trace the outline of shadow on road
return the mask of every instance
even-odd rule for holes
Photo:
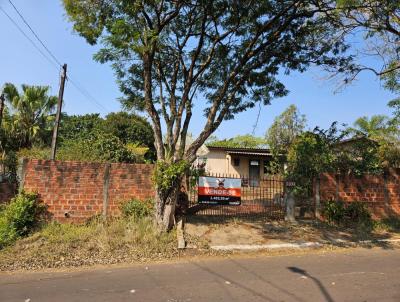
[[[264,277],[249,269],[248,268],[237,261],[233,259],[230,259],[230,262],[234,263],[237,266],[242,270],[246,271],[247,273],[251,274],[263,282],[267,284],[281,292],[289,296],[295,300],[301,302],[306,302],[302,298],[297,296],[296,294],[292,293],[285,289],[277,285],[270,281],[265,279]]]
[[[274,300],[273,300],[261,293],[242,284],[232,280],[233,279],[228,278],[225,276],[212,270],[207,267],[203,266],[198,263],[192,262],[192,264],[196,266],[200,269],[206,272],[223,280],[227,281],[231,284],[236,286],[241,289],[248,292],[249,293],[266,301],[269,301],[274,302]]]
[[[314,282],[318,287],[325,298],[326,301],[330,302],[334,302],[333,298],[331,296],[327,290],[324,286],[319,279],[311,275],[306,271],[300,268],[294,267],[288,267],[288,270],[294,273],[296,273],[302,276],[305,276],[309,278],[314,281]]]

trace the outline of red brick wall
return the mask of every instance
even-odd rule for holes
[[[64,221],[82,222],[93,216],[103,212],[104,193],[108,195],[108,200],[107,215],[119,215],[119,204],[123,201],[133,198],[146,199],[154,196],[153,186],[151,181],[152,165],[136,164],[111,164],[72,162],[51,161],[41,160],[28,160],[26,167],[24,181],[24,190],[26,191],[39,193],[41,200],[48,205],[48,209],[55,220]],[[105,173],[107,165],[109,165],[109,184],[108,189],[105,193]]]
[[[357,201],[366,203],[372,211],[375,216],[379,217],[396,214],[396,215],[400,215],[400,169],[391,169],[387,175],[366,175],[361,177],[357,177],[352,175],[342,175],[338,176],[330,173],[325,173],[320,176],[320,196],[322,202],[337,199],[346,202],[352,202]]]
[[[127,200],[133,197],[136,197],[142,200],[154,197],[155,192],[151,178],[152,177],[153,165],[143,164],[112,164],[110,171],[110,180],[108,193],[109,199],[109,204],[108,211],[111,216],[120,214],[118,208],[121,201]]]
[[[16,185],[5,181],[6,182],[0,182],[0,204],[8,202],[15,194],[16,189]]]

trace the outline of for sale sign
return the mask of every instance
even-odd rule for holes
[[[241,179],[235,178],[211,177],[200,177],[198,187],[198,204],[221,205],[241,205]]]

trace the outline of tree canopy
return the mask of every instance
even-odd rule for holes
[[[332,24],[346,36],[350,39],[356,39],[361,36],[365,43],[354,43],[351,49],[349,50],[354,61],[345,68],[334,69],[333,71],[343,78],[345,84],[351,82],[358,76],[360,72],[366,71],[371,72],[383,80],[386,88],[396,93],[400,92],[400,55],[399,51],[400,33],[400,0],[334,0],[330,1],[317,1],[319,6],[324,12]],[[367,56],[373,59],[366,62],[365,57]]]
[[[272,98],[287,95],[287,90],[277,77],[278,71],[283,70],[287,73],[291,70],[303,71],[311,64],[344,65],[347,61],[336,56],[345,49],[342,39],[335,34],[335,29],[331,27],[313,1],[124,1],[64,0],[64,6],[75,30],[91,44],[100,43],[102,47],[94,58],[102,63],[110,62],[115,70],[121,90],[126,96],[123,102],[127,108],[145,109],[152,120],[158,159],[165,159],[165,144],[172,151],[175,160],[183,157],[190,160],[194,160],[196,151],[221,123],[225,119],[231,119],[237,113],[252,107],[258,102],[269,103]],[[189,148],[185,148],[185,139],[192,116],[192,108],[196,105],[204,106],[205,124],[198,138],[194,140]],[[166,136],[162,134],[161,118],[164,119]]]
[[[298,109],[295,105],[290,105],[284,112],[274,119],[273,123],[267,131],[266,137],[268,144],[271,149],[275,154],[286,153],[288,149],[298,135],[300,135],[304,130],[306,126],[307,121],[305,116],[300,113]]]
[[[249,134],[245,135],[239,135],[229,139],[219,140],[216,138],[207,141],[207,146],[226,147],[252,148],[266,148],[267,146],[266,141],[265,139],[261,137],[257,137]]]

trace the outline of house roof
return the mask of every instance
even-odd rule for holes
[[[229,154],[248,155],[270,155],[271,153],[270,149],[264,148],[251,148],[237,147],[233,147],[213,146],[208,146],[206,147],[210,150],[218,150],[227,152]]]
[[[362,141],[369,141],[374,143],[378,143],[377,141],[371,138],[369,138],[365,136],[353,136],[353,137],[345,139],[342,140],[335,143],[334,145],[338,146],[342,145],[349,144]]]

